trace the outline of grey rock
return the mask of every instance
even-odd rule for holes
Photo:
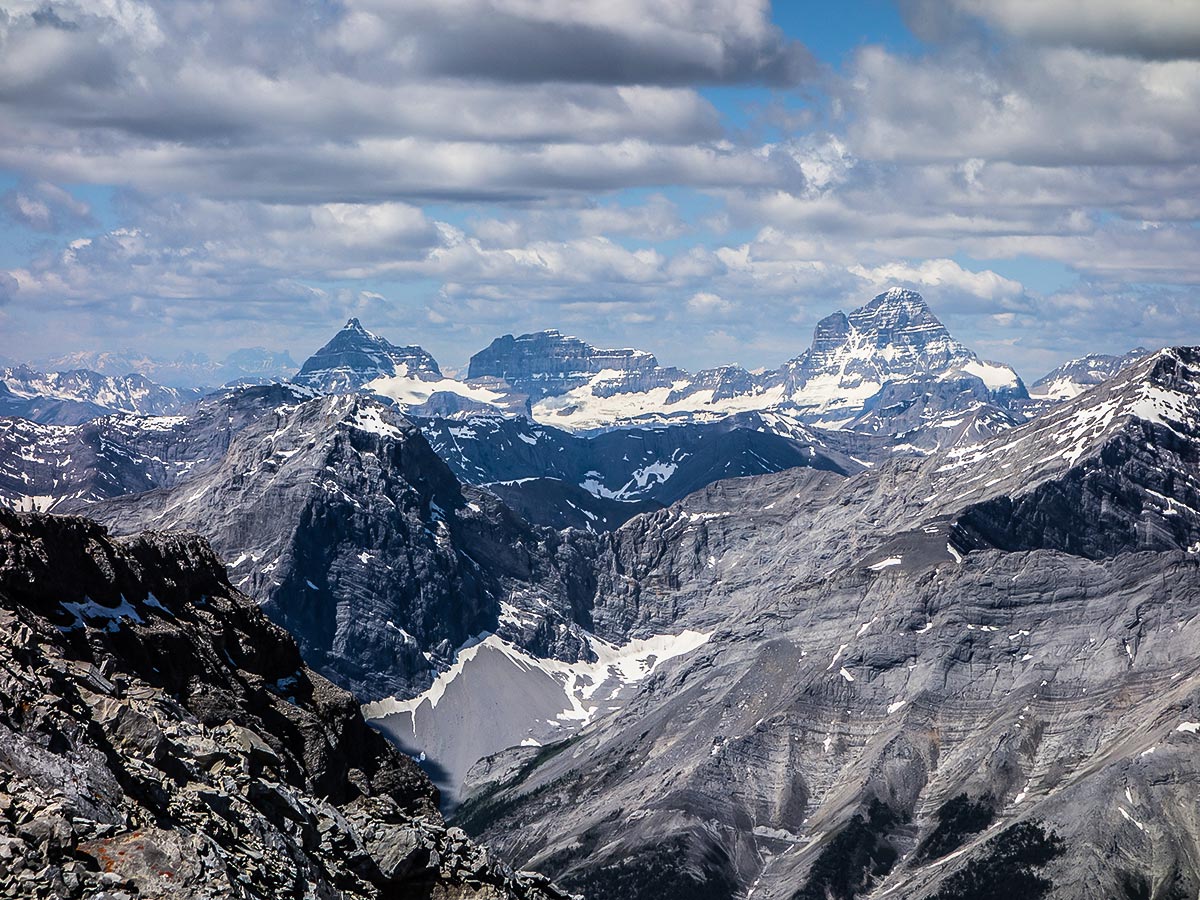
[[[167,896],[196,900],[230,897],[363,900],[395,896],[469,897],[479,894],[510,900],[545,900],[559,894],[492,861],[470,843],[435,826],[437,791],[416,765],[365,725],[354,700],[303,666],[294,642],[230,585],[212,550],[195,537],[145,535],[115,543],[100,526],[82,519],[16,515],[0,510],[0,635],[27,629],[36,639],[21,645],[0,639],[0,896],[70,900]],[[96,668],[124,686],[120,699],[94,693],[82,675]],[[290,700],[261,687],[286,674],[295,681]],[[233,778],[196,764],[211,758],[236,760]],[[177,754],[145,751],[168,733]],[[127,597],[158,597],[158,606],[128,603]],[[437,864],[436,856],[460,861],[452,870]]]
[[[611,536],[610,574],[600,573],[593,621],[609,639],[685,626],[713,632],[701,650],[666,665],[621,711],[546,752],[477,767],[455,821],[519,864],[534,864],[568,887],[598,896],[671,897],[738,894],[753,886],[755,897],[969,897],[962,884],[1016,871],[998,856],[1005,834],[1041,835],[1048,854],[1034,869],[1045,897],[1127,896],[1129,885],[1175,884],[1186,894],[1200,883],[1190,847],[1196,833],[1189,788],[1198,776],[1193,744],[1200,725],[1194,605],[1200,586],[1195,457],[1200,438],[1200,349],[1179,348],[1155,354],[1044,416],[975,447],[890,463],[849,478],[804,469],[714,484],[667,510],[634,519]],[[972,797],[988,811],[982,829],[951,831],[953,851],[929,859],[918,851],[939,828],[949,802]]]

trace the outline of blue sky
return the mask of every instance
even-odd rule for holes
[[[1032,378],[1072,355],[1199,340],[1200,186],[1200,19],[1182,3],[1093,1],[1084,14],[1062,0],[926,0],[764,4],[758,0],[526,4],[505,0],[312,1],[305,16],[285,0],[253,0],[214,8],[196,1],[0,0],[0,356],[26,360],[128,348],[165,357],[198,350],[215,357],[254,344],[306,356],[351,314],[399,343],[423,343],[451,370],[498,334],[556,326],[599,344],[647,347],[664,362],[696,368],[728,362],[771,366],[804,351],[816,320],[896,283],[921,290],[955,335]]]

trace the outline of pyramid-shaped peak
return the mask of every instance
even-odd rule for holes
[[[400,374],[421,380],[436,380],[442,377],[435,359],[420,346],[396,346],[384,338],[365,329],[357,318],[352,317],[329,341],[306,360],[293,381],[323,393],[338,393],[356,390],[377,378]]]

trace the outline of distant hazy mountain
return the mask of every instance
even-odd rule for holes
[[[163,385],[179,388],[213,388],[236,382],[257,383],[286,378],[295,373],[297,366],[287,351],[273,351],[260,347],[235,350],[222,361],[214,361],[202,353],[187,353],[173,360],[165,360],[130,350],[118,352],[79,352],[51,358],[42,365],[51,370],[88,369],[105,375],[120,376],[136,373]]]
[[[397,346],[362,327],[358,319],[352,317],[332,339],[304,362],[293,382],[325,393],[352,392],[379,378],[399,375],[423,382],[442,380],[442,376],[437,363],[429,353],[417,346]]]

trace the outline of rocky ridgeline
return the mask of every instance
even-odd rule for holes
[[[148,534],[117,543],[88,520],[0,513],[0,897],[107,900],[146,898],[524,898],[542,900],[567,897],[538,874],[513,872],[439,818],[436,790],[418,767],[366,726],[352,697],[304,666],[294,641],[230,586],[215,556],[199,538]]]
[[[890,462],[850,477],[807,469],[715,483],[667,509],[635,518],[615,533],[599,561],[592,625],[601,635],[696,629],[713,635],[696,653],[658,669],[619,714],[550,747],[514,749],[477,765],[456,821],[516,859],[590,895],[664,900],[729,897],[752,889],[755,900],[815,900],[898,897],[914,900],[1182,898],[1200,891],[1195,808],[1200,719],[1195,599],[1200,589],[1200,349],[1162,350],[1038,419],[973,448]]]
[[[0,416],[17,416],[44,424],[73,425],[114,413],[128,413],[142,415],[166,415],[180,412],[201,397],[198,390],[164,387],[139,374],[105,375],[86,369],[43,373],[26,366],[0,369]]]

